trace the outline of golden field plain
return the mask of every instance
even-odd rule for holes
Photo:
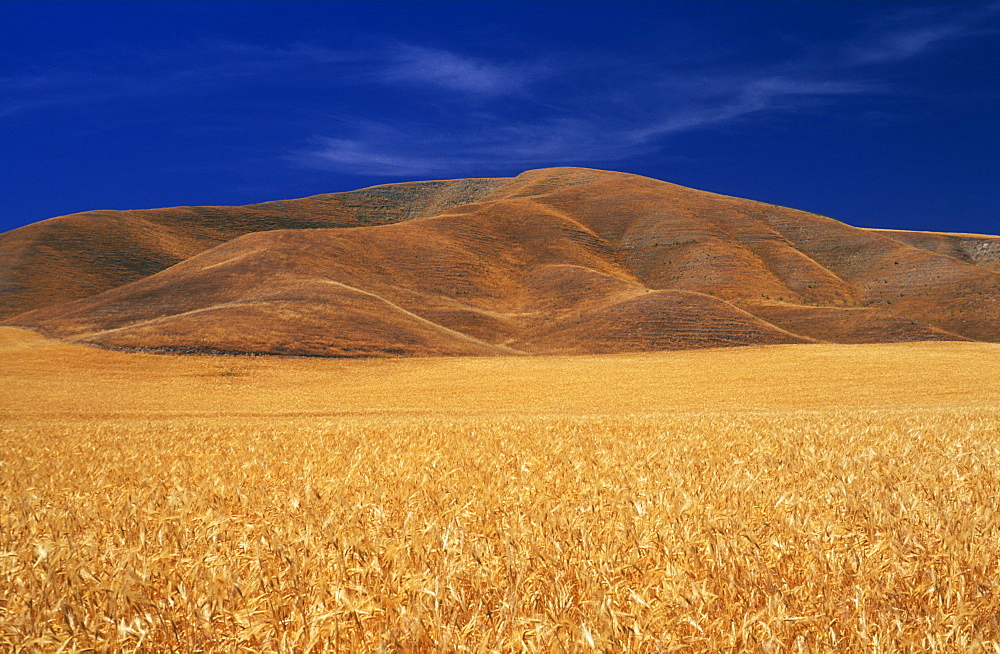
[[[796,345],[604,356],[339,360],[152,355],[112,352],[48,341],[28,331],[0,327],[0,649],[7,651],[270,651],[999,652],[1000,634],[1000,345],[955,342],[866,345]]]

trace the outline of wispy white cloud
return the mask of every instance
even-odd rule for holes
[[[32,70],[0,76],[0,101],[12,108],[59,104],[84,104],[102,100],[151,95],[167,96],[229,88],[240,85],[266,87],[274,84],[348,88],[375,85],[458,94],[466,98],[480,96],[491,98],[525,91],[532,82],[548,74],[546,67],[536,63],[494,62],[446,50],[397,42],[383,42],[364,48],[337,49],[314,43],[298,43],[283,47],[267,47],[249,43],[215,40],[205,40],[169,48],[85,53],[75,62],[73,57],[65,54],[56,62],[35,65]]]
[[[925,26],[907,30],[901,30],[886,34],[873,42],[860,44],[850,52],[849,62],[858,65],[896,62],[914,57],[922,53],[935,44],[962,35],[962,25],[945,25]]]
[[[658,149],[670,135],[782,117],[794,113],[891,95],[893,66],[931,53],[938,47],[982,34],[1000,13],[1000,2],[898,11],[874,21],[854,40],[826,45],[822,50],[802,48],[801,55],[781,62],[751,64],[737,56],[684,65],[648,58],[613,64],[557,52],[552,59],[505,59],[392,40],[340,48],[318,43],[294,43],[281,47],[236,42],[206,41],[165,49],[115,53],[102,59],[103,65],[73,64],[71,59],[0,78],[0,120],[35,107],[107,102],[134,96],[175,97],[250,88],[300,123],[318,125],[319,108],[304,109],[282,99],[286,89],[306,91],[315,106],[315,89],[330,91],[324,127],[304,127],[315,133],[309,142],[296,147],[284,158],[295,166],[373,176],[459,175],[474,170],[625,160]]]
[[[582,162],[615,162],[651,152],[666,136],[726,124],[768,111],[794,111],[805,102],[879,92],[877,85],[833,80],[812,80],[780,75],[758,76],[747,74],[686,81],[675,78],[651,95],[645,87],[641,97],[630,98],[637,110],[624,115],[607,107],[592,110],[599,99],[587,96],[591,111],[541,116],[530,120],[510,121],[489,114],[443,127],[406,123],[345,122],[342,134],[336,137],[320,136],[287,157],[296,166],[360,175],[399,177],[457,174],[470,170],[486,172],[522,166],[578,164]]]
[[[811,48],[798,58],[750,69],[741,62],[722,68],[678,70],[643,62],[644,77],[602,77],[592,70],[591,89],[568,97],[545,96],[547,110],[518,121],[499,121],[490,116],[443,125],[430,123],[398,130],[387,122],[379,131],[346,129],[336,137],[317,137],[309,147],[301,148],[288,158],[297,165],[364,175],[391,176],[443,175],[524,166],[620,161],[660,148],[668,136],[699,130],[736,125],[749,120],[764,120],[854,101],[889,98],[900,90],[891,82],[893,66],[933,52],[937,46],[983,35],[990,20],[1000,13],[1000,2],[948,10],[945,6],[921,11],[899,11],[875,21],[857,39],[827,45],[821,52]],[[493,91],[509,93],[526,87],[507,65],[463,58],[443,52],[410,47],[397,51],[410,57],[408,65],[398,67],[400,79],[411,73],[411,79],[487,96]],[[558,81],[560,76],[549,70],[552,79]]]
[[[430,154],[419,156],[393,145],[388,146],[368,139],[347,138],[318,137],[311,148],[293,154],[288,157],[289,161],[300,166],[313,169],[345,172],[356,175],[397,177],[414,175],[418,176],[433,174],[439,170],[448,170],[463,162],[452,157]]]
[[[904,61],[924,54],[951,41],[978,35],[996,34],[996,28],[985,27],[988,22],[1000,15],[1000,1],[987,4],[957,4],[951,9],[924,7],[905,7],[900,11],[872,24],[868,33],[856,43],[849,44],[844,50],[844,60],[847,65],[889,64]]]
[[[521,91],[542,72],[542,67],[492,62],[440,49],[406,44],[399,44],[389,49],[387,64],[381,76],[383,82],[393,84],[423,85],[450,90],[487,96],[496,96]]]
[[[630,131],[633,140],[644,141],[682,132],[733,122],[758,113],[784,111],[794,111],[805,103],[828,101],[839,97],[867,95],[879,92],[879,87],[869,83],[800,78],[790,75],[746,75],[720,77],[713,86],[725,88],[711,93],[689,93],[673,103],[667,97],[664,109],[654,118]]]
[[[288,155],[287,160],[295,166],[364,176],[403,177],[444,175],[468,169],[485,173],[520,166],[528,167],[541,163],[552,165],[578,163],[583,160],[615,160],[636,154],[644,147],[626,131],[608,131],[598,122],[569,118],[545,121],[505,124],[500,121],[490,121],[458,132],[434,131],[422,126],[378,124],[365,121],[353,126],[350,137],[315,137],[309,145]]]

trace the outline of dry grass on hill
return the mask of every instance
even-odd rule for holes
[[[797,346],[618,357],[341,361],[124,355],[45,342],[16,330],[0,330],[0,412],[0,649],[15,651],[685,651],[792,652],[896,651],[994,652],[1000,649],[1000,430],[997,345],[956,343],[873,346]]]
[[[132,212],[93,212],[49,220],[0,235],[0,320],[66,340],[137,351],[274,354],[316,356],[507,356],[513,354],[605,354],[743,345],[900,342],[938,340],[996,341],[1000,332],[1000,238],[865,230],[807,212],[699,191],[635,175],[577,168],[529,170],[515,178],[402,184],[240,208],[179,208]]]

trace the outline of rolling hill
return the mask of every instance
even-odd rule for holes
[[[406,183],[250,206],[90,212],[48,220],[0,235],[0,314],[7,325],[27,327],[57,338],[111,348],[204,353],[230,352],[330,356],[578,354],[782,343],[851,343],[938,340],[1000,341],[1000,237],[860,229],[807,212],[699,191],[636,175],[575,168],[531,170],[513,178]]]

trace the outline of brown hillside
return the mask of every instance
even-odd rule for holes
[[[1000,273],[1000,237],[974,234],[937,233],[891,230],[869,230],[884,235],[911,246],[944,255]]]
[[[174,244],[178,263],[146,277],[133,268],[133,277],[102,293],[15,316],[7,323],[33,328],[56,337],[110,347],[180,351],[245,352],[334,356],[549,353],[593,353],[753,344],[933,340],[1000,340],[1000,276],[982,247],[961,243],[965,256],[921,242],[951,242],[944,235],[911,236],[861,229],[805,212],[712,194],[629,174],[558,167],[527,172],[514,178],[394,185],[297,201],[245,208],[161,210],[153,227],[137,226],[126,216],[112,215],[148,239],[170,233],[198,242],[199,253],[187,256]],[[24,296],[36,288],[58,288],[64,275],[22,263]],[[137,248],[109,241],[102,251],[131,256]],[[223,211],[247,217],[222,235]],[[171,211],[192,215],[189,229],[167,219]],[[80,254],[93,271],[110,268]],[[102,224],[97,213],[86,214],[88,222]],[[93,227],[93,233],[111,234],[116,229]],[[217,233],[214,248],[202,234]],[[36,262],[28,252],[20,261]]]
[[[153,274],[233,238],[249,233],[281,229],[301,229],[379,225],[433,214],[484,196],[505,180],[473,179],[393,184],[352,191],[238,207],[180,207],[160,209],[120,211],[92,211],[44,220],[0,235],[0,319],[34,309],[94,295]]]

